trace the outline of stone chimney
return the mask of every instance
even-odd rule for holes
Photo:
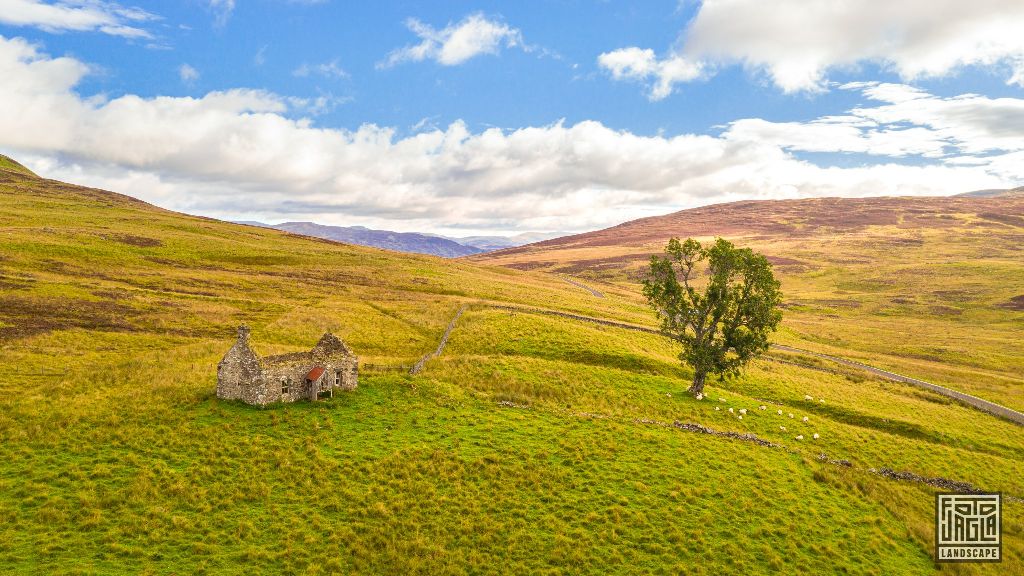
[[[247,343],[249,338],[250,330],[248,326],[243,324],[238,327],[238,339],[240,342]]]

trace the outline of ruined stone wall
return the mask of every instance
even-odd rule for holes
[[[262,406],[275,401],[274,397],[268,389],[268,384],[262,376],[243,388],[243,395],[241,399],[245,402],[250,404]]]
[[[326,383],[337,390],[354,390],[358,382],[356,358],[336,355],[326,357],[310,358],[304,360],[298,359],[268,363],[264,368],[263,374],[269,388],[271,396],[278,396],[273,401],[290,402],[301,399],[316,400],[316,391],[306,384],[306,376],[316,366],[322,366],[325,370],[323,377]],[[281,381],[291,379],[288,394],[281,394]]]
[[[310,359],[297,359],[278,361],[268,365],[264,369],[263,375],[268,387],[268,394],[271,398],[270,402],[292,402],[302,399],[309,399],[311,395],[305,379],[313,364]],[[288,393],[282,393],[282,380],[290,383]]]
[[[265,394],[261,394],[262,367],[259,357],[248,347],[248,330],[240,328],[238,339],[222,360],[218,366],[217,396],[224,399],[241,400],[251,403],[265,404]]]
[[[326,347],[323,340],[311,352],[312,358],[316,364],[324,367],[327,373],[324,377],[329,379],[331,386],[339,390],[354,390],[358,384],[358,358],[347,349],[344,345],[332,347]]]
[[[329,383],[337,390],[341,390],[346,391],[356,389],[358,382],[358,362],[356,356],[335,355],[329,358],[322,359],[319,365],[323,366],[326,370],[325,378],[329,378]]]
[[[341,362],[338,369],[342,372],[342,380],[340,390],[352,390],[356,388],[358,384],[358,359],[354,356],[350,356]]]
[[[262,359],[248,346],[249,329],[243,326],[239,328],[238,339],[218,366],[217,397],[226,399],[237,400],[260,406],[276,402],[292,402],[302,399],[316,400],[318,386],[306,383],[306,377],[315,366],[322,366],[325,370],[322,380],[333,389],[352,390],[358,386],[358,360],[341,340],[327,333],[310,352],[302,352],[273,356]],[[284,392],[283,382],[287,384],[287,392]]]

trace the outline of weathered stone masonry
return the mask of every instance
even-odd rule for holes
[[[262,406],[274,402],[291,402],[301,399],[316,400],[325,396],[333,396],[334,390],[352,390],[358,386],[358,359],[340,338],[326,332],[312,350],[262,358],[252,350],[249,344],[249,329],[245,326],[239,326],[237,340],[218,365],[217,398],[241,400],[249,404]]]

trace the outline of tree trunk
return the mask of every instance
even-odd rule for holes
[[[695,396],[703,392],[706,376],[706,372],[700,371],[695,371],[693,382],[688,392]]]

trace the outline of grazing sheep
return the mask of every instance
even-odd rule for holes
[[[720,411],[720,407],[716,406],[715,409],[715,411]]]
[[[792,413],[788,413],[788,417],[791,419],[795,417],[794,416]]]
[[[814,433],[813,435],[813,439],[819,439],[819,435],[818,433]]]
[[[805,415],[802,419],[803,422],[808,422],[809,418],[806,416]]]
[[[805,395],[804,399],[808,401],[813,401],[813,397],[812,397],[809,395]]]
[[[726,402],[726,399],[721,397],[717,400],[720,402]]]
[[[780,426],[780,430],[784,432],[786,431],[786,427],[784,426]]]
[[[764,405],[760,405],[762,406],[759,406],[759,409],[763,411],[767,409],[768,408]]]
[[[783,412],[781,409],[777,411],[778,416],[783,414]]]
[[[825,403],[825,400],[823,399],[819,399],[820,404],[821,403]]]
[[[703,400],[704,396],[702,393],[698,393],[696,396],[696,400]]]
[[[731,413],[734,413],[734,409],[731,407],[729,409],[728,407],[728,411]]]
[[[738,417],[739,420],[742,420],[743,418],[742,414],[741,416],[740,414]]]
[[[797,440],[803,441],[803,435],[798,435],[794,438]]]
[[[740,408],[739,413],[745,415],[747,413],[747,409],[741,409]]]

